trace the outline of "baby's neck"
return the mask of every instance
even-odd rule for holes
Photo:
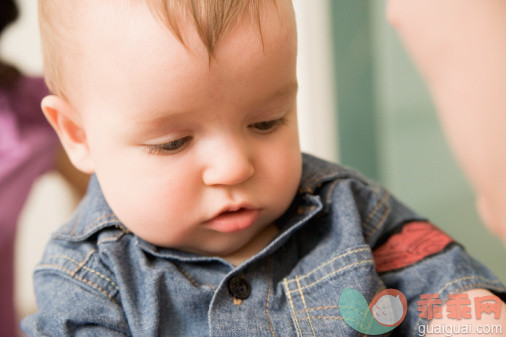
[[[239,250],[229,255],[222,257],[226,260],[235,266],[239,265],[262,250],[266,246],[278,235],[279,231],[278,227],[272,223],[271,225],[267,226],[264,230],[257,235],[246,245]]]

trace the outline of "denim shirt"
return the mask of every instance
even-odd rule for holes
[[[343,322],[338,306],[339,297],[343,288],[352,288],[363,294],[368,303],[380,291],[386,288],[397,288],[407,297],[408,311],[402,324],[389,335],[417,336],[417,326],[428,322],[418,316],[417,300],[421,294],[439,294],[444,301],[450,294],[476,288],[486,288],[503,297],[506,289],[487,269],[468,255],[460,245],[452,243],[432,255],[410,260],[411,252],[400,262],[397,252],[389,262],[388,254],[380,256],[382,267],[378,267],[373,252],[398,233],[404,225],[425,220],[394,199],[387,190],[366,179],[352,170],[304,154],[303,173],[299,190],[287,212],[276,223],[281,232],[264,249],[237,267],[218,257],[207,257],[152,245],[129,232],[109,208],[96,179],[92,179],[87,195],[70,221],[52,236],[41,262],[36,268],[34,278],[39,312],[22,321],[22,329],[29,336],[329,336],[363,336]]]

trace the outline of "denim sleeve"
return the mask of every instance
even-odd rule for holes
[[[461,293],[474,289],[481,288],[486,289],[499,296],[503,301],[506,297],[506,289],[501,283],[487,268],[467,254],[459,244],[451,244],[442,252],[419,261],[410,266],[394,271],[379,275],[387,288],[394,288],[400,290],[406,296],[408,303],[408,312],[405,319],[396,332],[403,336],[418,336],[417,330],[419,326],[429,324],[429,320],[419,317],[419,310],[418,303],[421,294],[437,294],[443,305],[447,300],[450,294]]]
[[[402,336],[418,336],[418,326],[429,324],[429,320],[420,317],[418,301],[421,295],[435,294],[441,301],[442,306],[448,299],[450,294],[461,293],[480,288],[486,289],[497,295],[504,301],[506,297],[506,289],[497,277],[483,265],[468,254],[464,248],[445,233],[429,222],[417,216],[392,196],[388,203],[389,212],[386,213],[384,225],[378,232],[373,247],[373,252],[379,277],[384,283],[386,287],[400,290],[406,297],[408,304],[408,311],[402,324],[395,330],[395,334]],[[379,266],[379,258],[376,253],[383,244],[393,249],[385,256],[391,256],[391,260],[386,267]],[[415,240],[404,230],[411,226]],[[399,242],[400,237],[404,242]]]
[[[377,184],[359,176],[358,178],[344,180],[335,187],[332,200],[335,213],[342,218],[344,214],[350,218],[355,212],[361,215],[358,221],[362,222],[362,237],[372,250],[377,274],[386,287],[401,291],[407,299],[408,309],[404,321],[391,333],[395,336],[417,336],[419,326],[429,324],[428,319],[420,317],[418,301],[421,295],[435,294],[441,301],[443,306],[451,294],[461,293],[480,288],[488,290],[497,295],[504,301],[506,300],[506,289],[493,273],[467,253],[464,247],[434,225],[398,200],[386,189]],[[353,231],[353,226],[347,226],[346,231],[348,242],[352,242],[357,235],[350,235]]]
[[[108,293],[108,289],[104,287],[104,283],[95,282],[93,277],[102,278],[107,277],[102,273],[85,266],[77,266],[72,272],[65,264],[51,264],[39,265],[34,276],[35,293],[39,312],[24,319],[21,324],[22,331],[28,336],[131,336],[124,312],[120,305],[115,302],[115,298]]]

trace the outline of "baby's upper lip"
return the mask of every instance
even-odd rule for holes
[[[209,221],[216,218],[222,214],[228,212],[233,212],[241,210],[259,210],[259,208],[255,207],[248,203],[244,202],[240,203],[228,204],[227,205],[223,207],[211,217],[210,217],[208,221]]]

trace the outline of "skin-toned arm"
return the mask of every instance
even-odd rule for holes
[[[454,331],[460,331],[461,333],[452,332],[451,336],[472,336],[476,335],[491,336],[506,336],[506,304],[502,303],[500,318],[495,319],[494,314],[483,314],[479,320],[475,311],[475,303],[476,297],[490,296],[492,293],[484,289],[474,289],[463,293],[468,295],[468,297],[471,301],[471,318],[454,319],[447,317],[448,309],[446,305],[442,307],[442,313],[443,317],[440,319],[433,319],[430,324],[435,326],[427,330],[434,332],[438,331],[435,325],[439,325],[440,330],[450,326]],[[462,333],[465,331],[461,328],[458,328],[459,324],[461,326],[472,326],[472,333]],[[447,336],[447,333],[429,333],[425,336]],[[488,329],[494,329],[495,333],[487,334]]]
[[[506,243],[506,56],[506,0],[388,0],[387,17],[397,30],[430,89],[449,142],[476,192],[479,210],[483,219],[495,234],[499,235]]]

